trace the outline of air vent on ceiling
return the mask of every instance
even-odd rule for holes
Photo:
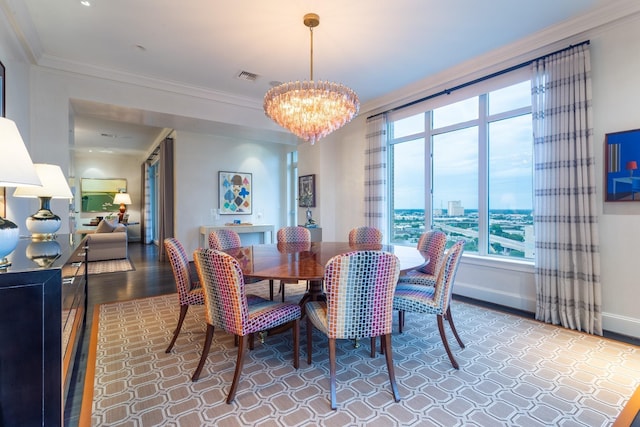
[[[255,81],[258,77],[258,75],[257,74],[246,71],[241,71],[236,77],[239,79],[249,81]]]

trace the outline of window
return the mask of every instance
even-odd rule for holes
[[[515,259],[533,260],[533,149],[531,115],[530,81],[521,77],[514,83],[512,76],[491,84],[487,90],[444,104],[426,106],[419,112],[391,114],[389,122],[390,188],[390,239],[392,243],[414,245],[425,230],[438,228],[448,235],[448,245],[459,239],[466,239],[465,252],[479,255]]]

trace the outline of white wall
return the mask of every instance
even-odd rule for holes
[[[640,250],[636,242],[640,241],[640,203],[604,203],[603,189],[604,139],[606,133],[640,128],[640,116],[638,106],[640,98],[640,16],[635,16],[582,35],[577,40],[591,39],[595,155],[598,167],[597,172],[599,211],[603,324],[603,329],[640,338],[640,306],[637,302],[639,285],[635,269]],[[306,153],[320,157],[320,164],[302,158],[300,174],[310,173],[305,168],[311,168],[323,181],[332,183],[322,187],[320,193],[322,217],[332,216],[332,221],[323,220],[323,235],[338,239],[346,234],[349,229],[364,222],[363,196],[361,190],[364,186],[363,164],[360,160],[365,149],[366,116],[385,109],[383,105],[377,105],[375,111],[362,111],[357,119],[307,150],[300,149],[301,156]],[[457,278],[455,293],[528,311],[535,312],[535,282],[532,267],[516,263],[484,262],[476,257],[464,256]],[[441,86],[423,86],[416,89],[413,99],[439,91]],[[495,65],[477,60],[473,70]],[[389,99],[413,98],[409,94],[388,95]]]
[[[199,225],[220,225],[238,219],[244,222],[258,223],[257,213],[262,213],[261,224],[273,224],[276,230],[286,223],[286,153],[293,148],[282,144],[239,141],[229,138],[211,135],[205,135],[184,131],[177,131],[175,138],[174,150],[175,196],[176,214],[175,235],[183,244],[190,255],[199,245]],[[235,171],[252,173],[253,199],[253,215],[221,215],[217,220],[211,210],[218,208],[218,171]]]

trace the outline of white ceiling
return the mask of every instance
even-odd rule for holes
[[[149,78],[193,89],[201,89],[260,102],[273,82],[309,79],[309,30],[301,23],[305,12],[319,13],[321,25],[314,30],[314,78],[341,82],[354,89],[364,103],[554,26],[597,13],[600,9],[625,0],[543,0],[529,1],[507,0],[404,0],[384,1],[358,0],[238,0],[225,2],[208,0],[90,0],[91,6],[83,6],[79,0],[0,0],[33,60],[38,65],[85,72],[113,73],[118,75]],[[144,112],[78,100],[73,102],[76,119],[76,149],[96,149],[102,145],[118,149],[118,145],[145,150],[163,127],[171,128],[188,118],[157,117],[158,129],[140,125],[136,118]],[[243,70],[259,76],[252,82],[236,78]]]

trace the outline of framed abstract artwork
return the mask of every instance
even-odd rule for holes
[[[640,129],[606,134],[605,139],[605,190],[605,201],[610,202],[633,201],[640,201],[640,170],[638,169],[640,164]]]
[[[253,193],[252,186],[252,173],[237,172],[219,171],[219,208],[220,214],[252,214],[252,207],[253,209],[252,198]]]
[[[298,206],[307,208],[310,207],[316,207],[315,177],[315,174],[299,176],[298,189]]]
[[[118,205],[113,204],[116,193],[127,191],[127,180],[123,178],[104,179],[100,178],[81,178],[81,212],[108,212],[118,210]]]

